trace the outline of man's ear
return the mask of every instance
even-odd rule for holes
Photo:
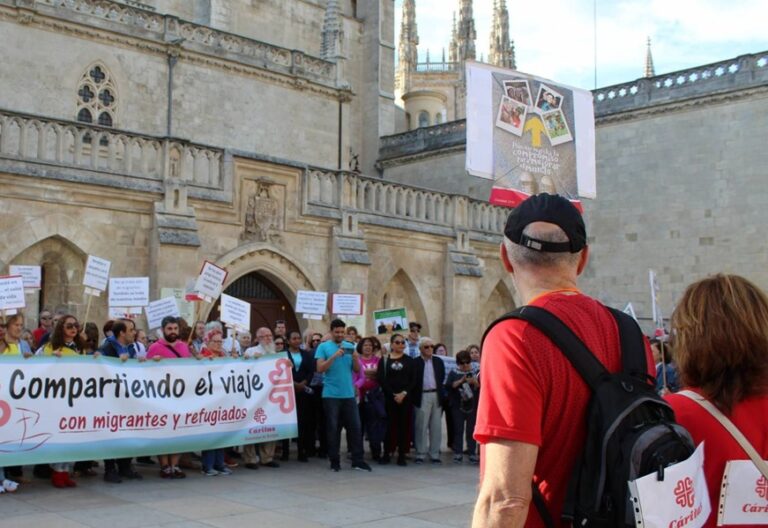
[[[502,242],[500,245],[500,254],[505,270],[510,273],[515,272],[509,258],[507,251],[506,245]]]
[[[578,265],[577,271],[577,275],[580,275],[585,269],[589,259],[589,247],[585,246],[581,252]]]

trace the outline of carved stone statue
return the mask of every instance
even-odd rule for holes
[[[242,238],[260,241],[267,241],[269,238],[269,231],[278,227],[279,215],[279,205],[278,200],[271,196],[271,185],[267,183],[258,182],[256,192],[249,197],[245,217],[244,233]]]

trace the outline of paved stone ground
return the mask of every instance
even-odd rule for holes
[[[347,460],[338,474],[329,471],[327,461],[315,458],[306,463],[289,460],[276,469],[263,467],[256,471],[238,468],[231,477],[207,477],[190,470],[186,479],[173,481],[160,480],[155,467],[137,466],[145,480],[111,485],[102,481],[100,467],[98,477],[78,479],[79,485],[76,489],[57,490],[46,481],[33,478],[16,493],[0,495],[0,528],[51,528],[214,527],[225,528],[248,527],[304,528],[323,527],[410,528],[468,527],[476,494],[478,467],[467,464],[454,465],[449,454],[444,452],[442,465],[374,466],[372,473],[352,470]],[[31,468],[25,468],[25,476],[31,476]]]

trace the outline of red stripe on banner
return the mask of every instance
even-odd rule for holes
[[[491,191],[489,200],[490,204],[513,208],[517,206],[531,195],[519,190],[509,188],[493,187]],[[583,208],[580,200],[570,200],[579,212],[583,214]]]

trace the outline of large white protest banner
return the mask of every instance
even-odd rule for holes
[[[24,308],[26,304],[24,293],[23,277],[16,275],[11,276],[0,276],[0,310],[12,310]]]
[[[223,293],[221,296],[221,321],[233,327],[238,330],[250,331],[251,306],[249,303]]]
[[[314,315],[325,315],[327,308],[327,292],[323,292],[299,290],[297,293],[297,297],[295,311],[298,313]]]
[[[87,260],[83,280],[83,284],[87,289],[86,294],[89,288],[93,293],[97,293],[106,290],[110,272],[111,262],[107,260],[89,254]]]
[[[591,92],[516,71],[470,62],[466,66],[467,84],[467,134],[466,167],[470,174],[494,180],[490,203],[514,207],[528,196],[543,192],[557,193],[571,200],[596,197],[596,181],[594,110]]]
[[[109,279],[109,288],[108,305],[111,307],[138,307],[143,308],[149,304],[149,277],[123,277]]]
[[[194,291],[198,294],[207,297],[208,302],[218,297],[221,293],[222,287],[227,275],[226,269],[220,267],[208,261],[204,261],[201,271],[195,283]]]
[[[146,315],[149,329],[153,329],[160,328],[162,319],[167,316],[180,317],[180,313],[176,298],[171,296],[170,296],[149,303],[145,308]]]
[[[285,354],[274,354],[255,360],[220,359],[202,362],[192,359],[168,359],[158,362],[121,361],[102,357],[37,358],[27,359],[0,356],[0,466],[132,457],[160,453],[185,452],[256,443],[294,437],[298,434],[291,363]]]
[[[25,290],[26,289],[39,289],[41,286],[41,281],[42,277],[41,266],[33,265],[11,265],[9,267],[10,275],[18,275],[22,277]]]

